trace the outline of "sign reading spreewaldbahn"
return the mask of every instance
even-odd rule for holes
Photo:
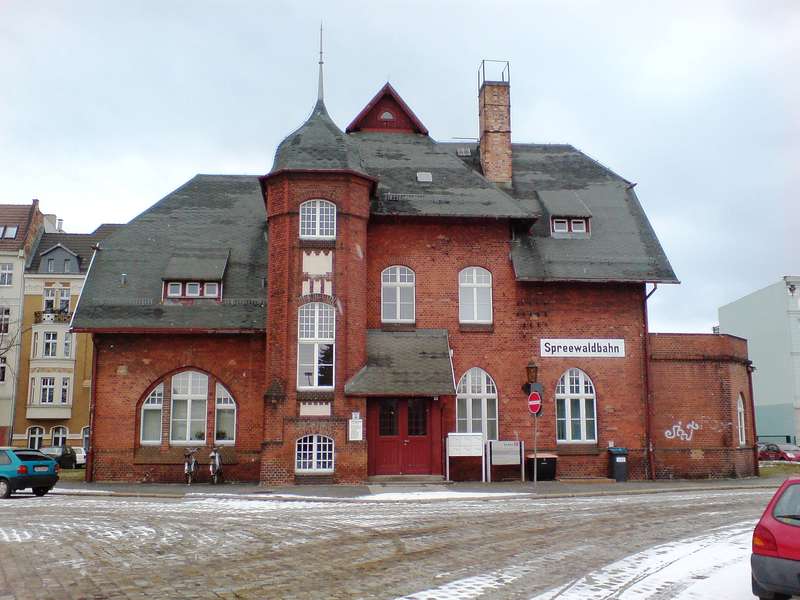
[[[545,357],[625,357],[625,344],[624,339],[540,339],[540,356]]]

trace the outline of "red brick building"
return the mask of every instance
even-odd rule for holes
[[[509,81],[479,82],[479,143],[439,143],[388,83],[343,132],[330,118],[323,102],[320,67],[320,96],[309,119],[279,145],[272,170],[262,177],[198,175],[105,240],[97,251],[72,325],[75,331],[91,332],[95,340],[90,478],[181,480],[185,447],[201,447],[201,463],[215,444],[222,448],[227,478],[275,484],[290,482],[354,482],[381,475],[444,475],[447,434],[474,433],[486,440],[523,440],[530,445],[533,427],[523,387],[533,375],[544,391],[544,411],[539,422],[539,448],[558,454],[558,476],[606,476],[609,446],[627,447],[632,478],[748,475],[754,471],[752,402],[745,342],[726,336],[650,336],[647,329],[647,284],[678,283],[630,183],[571,146],[512,143]],[[479,464],[468,458],[451,460],[452,478],[481,477]]]

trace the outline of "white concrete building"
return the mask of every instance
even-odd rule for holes
[[[747,338],[749,355],[756,368],[753,378],[757,433],[760,441],[794,441],[800,439],[800,276],[787,276],[776,283],[741,298],[719,309],[720,332]]]

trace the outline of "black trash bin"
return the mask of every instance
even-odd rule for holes
[[[537,453],[536,457],[537,469],[537,481],[550,481],[555,480],[556,476],[557,458],[557,454],[543,453]],[[534,460],[533,453],[526,453],[526,478],[529,482],[534,480]]]
[[[624,482],[628,480],[628,461],[627,463],[628,451],[626,448],[612,447],[608,449],[609,455],[609,465],[610,477],[615,479],[616,482]]]

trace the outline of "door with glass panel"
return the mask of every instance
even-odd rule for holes
[[[368,402],[368,433],[369,475],[431,474],[431,460],[430,399],[421,398],[401,399],[391,399],[386,398]]]

